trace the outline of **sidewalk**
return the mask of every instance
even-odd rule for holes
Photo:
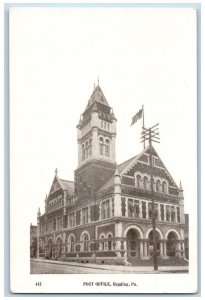
[[[165,272],[174,272],[179,271],[188,272],[189,268],[189,266],[160,266],[158,267],[158,271],[154,271],[152,266],[132,266],[112,265],[106,265],[89,263],[85,264],[86,263],[71,262],[51,260],[41,259],[42,258],[35,259],[37,258],[31,258],[31,261],[44,263],[48,263],[61,265],[81,267],[88,268],[103,270],[113,270],[125,273],[126,271],[128,272],[132,271],[137,273],[142,272],[150,273]]]

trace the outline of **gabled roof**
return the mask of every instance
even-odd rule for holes
[[[152,145],[150,146],[148,145],[142,152],[126,161],[117,166],[116,169],[118,169],[120,175],[126,174],[130,170],[139,162],[142,163],[144,162],[139,159],[144,155],[142,154],[146,154],[150,153],[151,150],[153,154],[153,155],[158,157],[159,160],[163,167],[167,175],[176,187],[177,189],[178,187],[167,169],[159,156],[155,149]],[[115,173],[113,173],[113,174],[108,180],[98,191],[100,192],[114,185],[114,177]]]
[[[92,94],[90,98],[86,107],[86,111],[93,103],[97,102],[100,103],[109,107],[109,105],[99,85],[97,85],[94,89]]]
[[[57,171],[56,173],[53,180],[49,193],[49,194],[54,191],[51,190],[54,188],[54,184],[57,184],[58,188],[62,188],[65,191],[69,191],[69,194],[73,194],[74,192],[74,183],[73,181],[63,180],[65,179],[60,179],[57,174]]]

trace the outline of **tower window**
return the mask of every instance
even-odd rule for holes
[[[110,155],[110,148],[109,141],[110,140],[106,139],[105,144],[105,156],[109,157]]]
[[[83,184],[83,188],[86,189],[86,181],[84,179]]]
[[[100,137],[100,144],[99,145],[100,155],[101,155],[105,154],[103,153],[103,149],[104,143],[103,144],[104,141],[102,137]]]

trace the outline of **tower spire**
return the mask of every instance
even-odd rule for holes
[[[98,80],[98,87],[99,85],[99,75],[98,78],[97,82]]]

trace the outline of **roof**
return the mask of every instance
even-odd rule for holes
[[[96,102],[100,103],[109,107],[109,105],[99,85],[97,85],[94,89],[92,94],[90,98],[86,107],[87,110],[94,102]]]
[[[138,161],[141,156],[145,153],[149,153],[150,151],[151,150],[160,160],[162,164],[165,171],[172,181],[176,186],[178,188],[172,177],[163,163],[161,159],[157,153],[155,149],[152,145],[150,146],[148,145],[142,152],[135,156],[122,163],[118,165],[117,165],[116,169],[118,170],[120,175],[126,174]],[[110,178],[108,180],[98,191],[100,192],[114,185],[114,181],[115,171]]]
[[[59,178],[60,181],[63,187],[63,189],[68,190],[74,190],[74,182],[72,181],[70,181],[62,179]]]

